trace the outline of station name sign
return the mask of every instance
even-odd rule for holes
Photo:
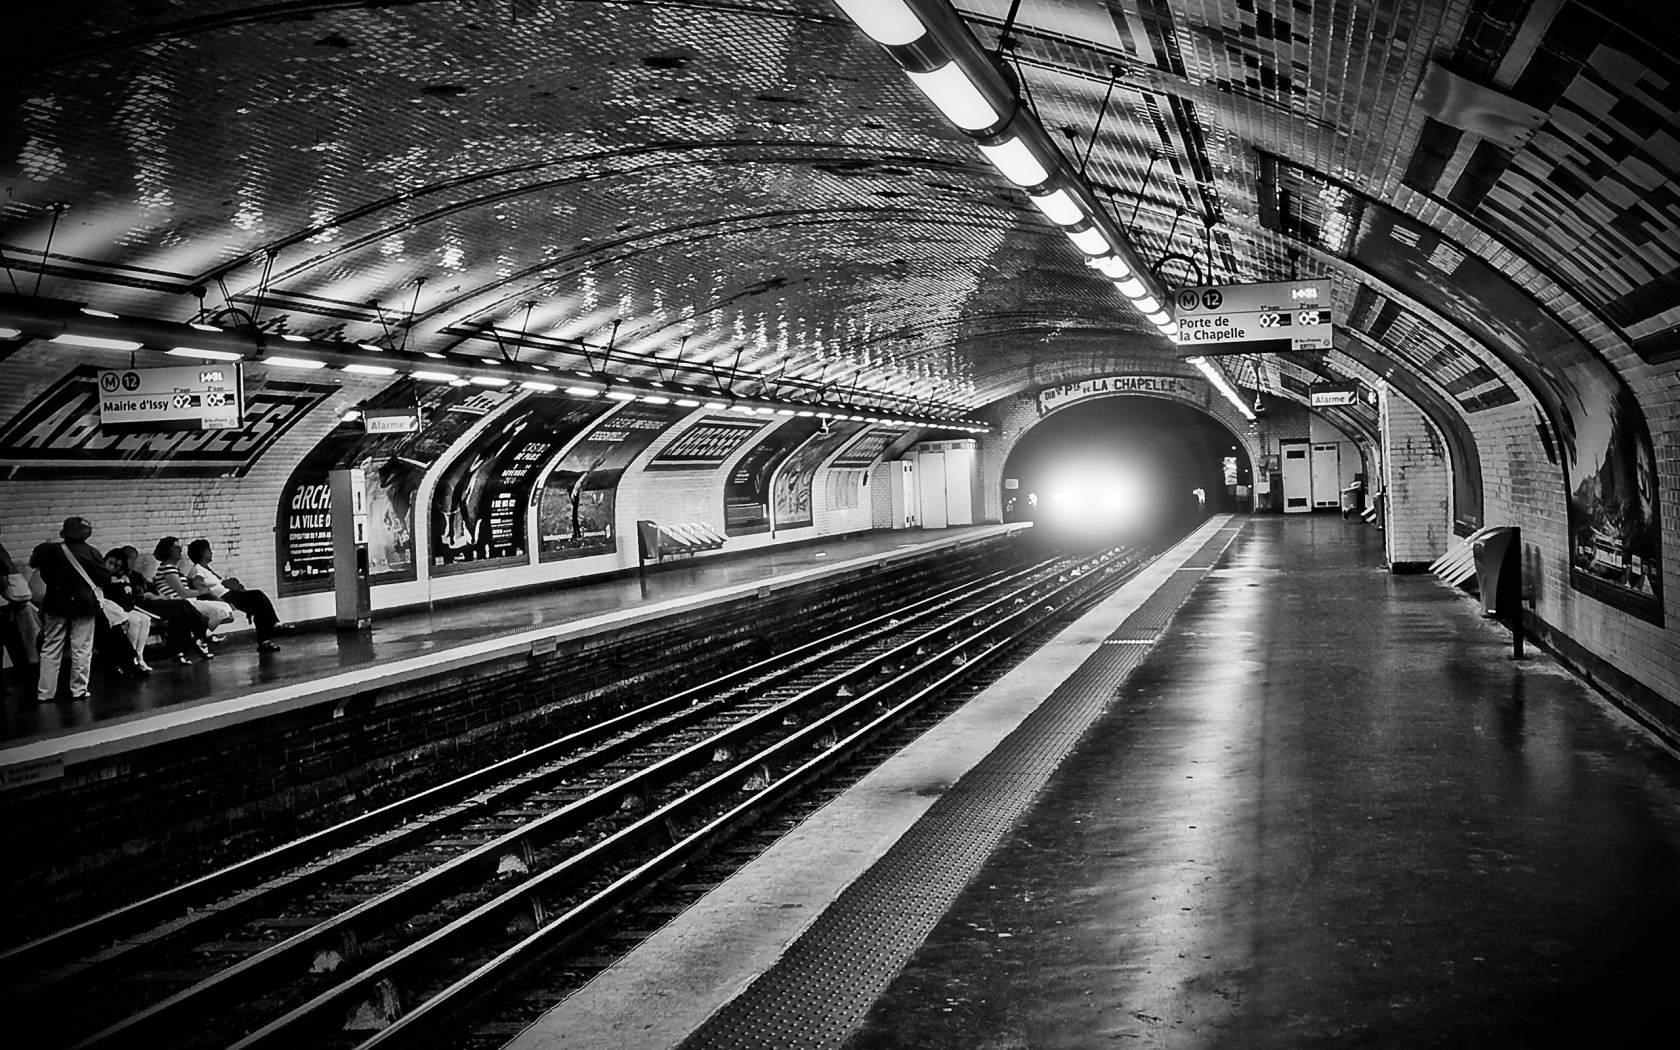
[[[1110,394],[1149,394],[1170,396],[1192,401],[1202,401],[1201,393],[1188,378],[1174,375],[1127,375],[1097,378],[1040,390],[1038,396],[1041,415],[1085,398]]]
[[[1324,351],[1333,348],[1330,279],[1189,287],[1176,290],[1170,299],[1178,329],[1177,344],[1196,355],[1208,355],[1295,351]]]
[[[242,374],[238,363],[208,363],[201,365],[118,370],[101,369],[98,375],[100,429],[110,433],[156,432],[178,430],[212,430],[240,428],[244,412]]]

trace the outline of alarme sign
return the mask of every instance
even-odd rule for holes
[[[207,364],[203,365],[121,370],[101,370],[98,375],[100,428],[107,433],[124,433],[193,430],[238,429],[243,417],[242,375],[238,364]]]
[[[1329,279],[1317,280],[1191,287],[1178,290],[1172,297],[1173,314],[1179,330],[1177,342],[1199,354],[1329,350],[1332,346],[1331,287]]]

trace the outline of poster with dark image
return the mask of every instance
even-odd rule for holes
[[[833,463],[833,467],[850,469],[867,468],[872,464],[895,442],[905,435],[905,431],[898,429],[872,429],[843,450]]]
[[[1438,233],[1381,204],[1366,200],[1349,259],[1408,295],[1434,306],[1527,379],[1547,410],[1556,434],[1567,487],[1572,584],[1578,589],[1654,622],[1661,623],[1661,540],[1655,456],[1648,426],[1631,390],[1609,366],[1505,276]]]
[[[862,429],[861,423],[830,423],[828,431],[816,433],[790,456],[775,477],[773,488],[775,519],[778,528],[794,528],[810,526],[814,523],[813,496],[813,480],[817,471],[827,459],[848,442]]]
[[[546,561],[610,553],[618,549],[615,521],[617,487],[625,468],[665,430],[688,413],[688,409],[639,403],[625,403],[622,408],[601,420],[563,455],[544,483],[539,498],[540,558]]]
[[[555,454],[611,407],[610,401],[543,396],[530,399],[484,433],[482,437],[444,470],[433,493],[431,542],[433,565],[481,564],[494,559],[525,558],[528,553],[527,519],[537,473]]]
[[[276,548],[279,593],[287,595],[330,590],[333,571],[329,471],[341,468],[360,468],[364,473],[369,509],[369,582],[388,583],[416,579],[413,499],[422,478],[438,457],[474,423],[515,396],[513,392],[465,386],[457,387],[402,379],[365,401],[365,407],[372,409],[418,407],[422,427],[414,433],[369,435],[358,420],[340,424],[303,457],[282,488],[278,509]]]
[[[727,535],[747,535],[767,531],[771,528],[770,515],[771,481],[777,469],[793,450],[818,431],[819,423],[815,418],[794,418],[772,431],[743,455],[727,476],[724,487],[725,531]]]
[[[651,471],[713,469],[719,467],[769,423],[768,419],[761,420],[709,416],[701,419],[675,438],[650,460],[646,468]]]

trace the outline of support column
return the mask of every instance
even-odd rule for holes
[[[1400,573],[1424,571],[1452,542],[1451,470],[1444,443],[1423,413],[1385,384],[1380,389],[1380,417],[1385,500],[1385,545],[1390,571]]]

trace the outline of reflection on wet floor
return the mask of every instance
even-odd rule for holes
[[[1229,568],[1210,575],[1118,698],[847,1044],[855,1048],[1082,1047],[1521,1047],[1645,1045],[1666,1030],[1680,956],[1680,762],[1542,654],[1513,664],[1506,632],[1481,620],[1474,604],[1426,577],[1391,577],[1380,569],[1380,532],[1336,519],[1255,518],[1233,546]]]

